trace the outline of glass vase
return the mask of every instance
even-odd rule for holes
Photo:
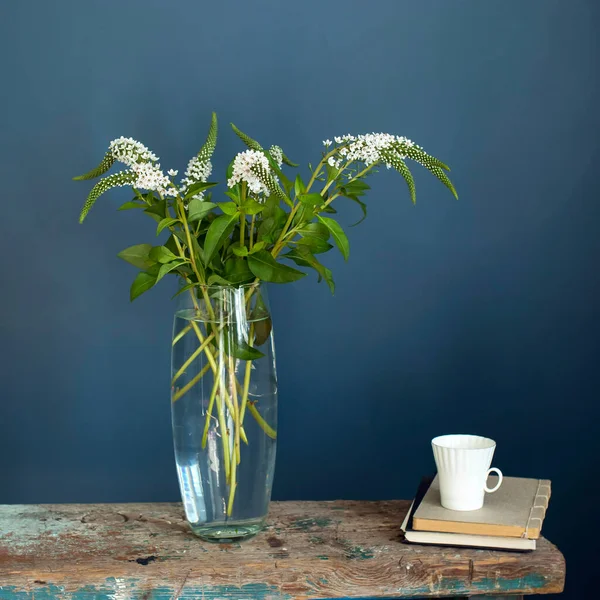
[[[207,541],[233,541],[253,536],[264,526],[270,500],[276,455],[277,407],[277,383],[272,324],[265,285],[253,284],[240,287],[209,286],[199,287],[180,293],[174,321],[172,348],[172,421],[176,462],[181,494],[187,519],[194,533]]]

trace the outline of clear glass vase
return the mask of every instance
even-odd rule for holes
[[[194,288],[179,295],[173,330],[172,361],[172,419],[175,453],[180,488],[187,519],[195,534],[208,541],[231,541],[250,537],[262,529],[268,511],[275,465],[277,418],[277,387],[275,357],[271,316],[265,287],[257,283],[236,288],[217,286]]]

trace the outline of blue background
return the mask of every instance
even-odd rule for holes
[[[316,161],[323,139],[348,132],[385,131],[407,135],[451,165],[460,201],[416,165],[417,207],[412,207],[401,177],[386,171],[373,178],[367,222],[349,232],[352,256],[347,264],[333,251],[326,259],[338,282],[335,298],[312,277],[270,291],[276,326],[281,410],[275,499],[410,498],[421,475],[434,469],[428,440],[436,434],[461,431],[489,435],[499,442],[494,463],[510,475],[551,478],[554,492],[544,531],[567,555],[569,598],[578,598],[590,580],[596,543],[576,531],[595,532],[597,497],[591,493],[598,474],[600,245],[598,160],[599,140],[598,3],[593,1],[519,0],[385,1],[213,2],[129,0],[32,2],[4,2],[0,26],[2,143],[0,148],[2,276],[1,312],[0,503],[147,501],[177,500],[178,492],[172,450],[168,388],[173,289],[164,284],[130,305],[127,290],[136,270],[114,257],[125,246],[153,240],[153,224],[135,212],[115,213],[116,206],[130,197],[121,190],[103,197],[82,227],[76,220],[89,186],[69,179],[98,163],[110,140],[123,134],[141,140],[161,156],[163,166],[182,169],[204,139],[212,108],[220,113],[221,131],[214,172],[221,181],[227,160],[243,146],[226,126],[230,120],[266,145],[277,143],[297,162]],[[347,225],[359,216],[353,204],[341,210]]]

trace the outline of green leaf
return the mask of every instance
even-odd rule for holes
[[[167,217],[166,210],[167,207],[166,200],[163,199],[148,207],[143,210],[152,216],[159,217],[158,222]]]
[[[306,246],[313,254],[317,254],[326,252],[333,248],[333,246],[324,240],[320,238],[316,237],[301,237],[300,239],[294,240],[296,244]]]
[[[305,222],[309,222],[313,220],[317,208],[323,204],[324,198],[319,194],[303,194],[298,197],[301,205],[293,220],[293,225],[297,226]]]
[[[229,286],[233,284],[228,280],[217,274],[214,274],[214,273],[209,276],[207,281],[208,285],[220,285]]]
[[[130,171],[122,171],[106,177],[97,182],[89,193],[80,214],[79,222],[82,223],[97,199],[108,190],[118,186],[129,185],[133,184],[137,179],[137,174]]]
[[[305,189],[305,186],[300,175],[301,174],[297,174],[294,185],[294,189],[296,196],[299,196],[304,193]]]
[[[247,198],[240,207],[242,211],[246,214],[251,215],[255,215],[265,210],[265,205],[254,200],[250,198]]]
[[[306,265],[311,267],[319,274],[319,280],[324,279],[328,285],[332,294],[335,292],[335,283],[334,283],[331,270],[324,266],[315,258],[307,247],[299,246],[286,254],[284,256],[293,260],[300,265]]]
[[[341,226],[334,219],[317,215],[320,222],[328,228],[338,248],[342,254],[345,260],[348,260],[349,254],[349,241]]]
[[[150,244],[140,244],[129,247],[118,253],[118,257],[140,269],[146,269],[155,263],[155,260],[150,259],[149,254],[152,247]]]
[[[234,254],[240,257],[243,257],[248,255],[249,251],[247,247],[246,246],[242,246],[242,247],[236,245],[231,248]]]
[[[330,236],[330,229],[323,224],[319,222],[304,224],[297,232],[304,237],[308,237],[321,239],[327,241]]]
[[[223,331],[223,344],[225,352],[229,355],[242,360],[255,360],[264,356],[264,354],[255,348],[251,347],[243,339],[236,339],[231,333],[235,334],[236,330],[226,327]]]
[[[274,243],[278,235],[278,231],[281,232],[281,227],[277,225],[276,221],[274,217],[267,217],[262,220],[258,229],[257,236],[267,243]]]
[[[305,205],[310,207],[314,207],[319,206],[324,203],[324,198],[321,194],[315,193],[311,193],[307,194],[301,194],[298,198],[301,203]]]
[[[226,239],[231,233],[238,219],[238,214],[232,215],[225,214],[216,218],[211,224],[207,232],[204,247],[204,261],[206,265],[209,265],[214,255],[221,247]]]
[[[173,295],[171,299],[173,299],[183,293],[199,285],[198,284],[198,283],[193,282],[195,283],[190,283],[183,286]]]
[[[149,256],[153,261],[163,264],[169,263],[179,258],[167,248],[164,246],[157,246],[150,249]]]
[[[166,274],[184,264],[187,261],[181,260],[177,261],[174,261],[166,264],[162,264],[157,275],[156,282],[160,281]]]
[[[254,279],[254,275],[249,269],[247,261],[242,258],[232,257],[226,261],[225,268],[225,278],[233,285],[238,285],[249,282]]]
[[[359,224],[366,219],[367,215],[367,205],[357,197],[352,195],[348,195],[350,196],[345,196],[345,197],[358,204],[360,207],[362,211],[362,215],[363,215],[360,220],[355,223],[349,226],[353,227]]]
[[[255,298],[255,304],[251,312],[251,316],[250,317],[254,324],[254,337],[253,346],[262,346],[268,339],[272,331],[272,321],[267,307],[259,290],[257,289],[253,294]]]
[[[154,286],[157,280],[157,276],[146,272],[139,272],[136,277],[130,288],[130,301],[132,301],[148,290]]]
[[[179,219],[173,218],[167,218],[169,217],[162,219],[158,224],[156,232],[157,237],[166,227],[169,227],[175,223],[179,222]]]
[[[253,245],[253,246],[249,253],[253,254],[261,250],[265,247],[266,243],[264,240],[261,240]]]
[[[203,191],[218,184],[214,182],[211,183],[207,182],[198,182],[191,185],[186,191],[184,199],[189,199]]]
[[[202,219],[215,208],[218,205],[211,202],[206,201],[202,201],[198,199],[191,199],[188,205],[188,222],[194,222]]]
[[[262,214],[263,218],[273,217],[277,223],[281,223],[282,225],[286,222],[287,218],[287,213],[280,207],[279,202],[279,198],[273,195],[268,198],[265,203],[265,207]]]
[[[236,184],[234,187],[226,191],[225,190],[225,195],[232,199],[236,204],[237,205],[239,205],[240,201],[240,185]]]
[[[274,243],[278,237],[287,219],[287,214],[279,205],[279,199],[275,196],[270,196],[265,203],[265,208],[262,214],[262,220],[258,229],[258,237],[268,243]]]
[[[102,175],[108,171],[114,163],[115,159],[113,155],[111,150],[108,150],[103,158],[101,162],[97,167],[86,173],[82,175],[74,177],[73,180],[86,180],[93,179]]]
[[[121,211],[133,209],[137,209],[141,208],[142,209],[146,208],[147,205],[143,203],[135,201],[128,201],[130,202],[126,202],[120,206],[117,210]]]
[[[366,194],[364,193],[372,188],[364,182],[360,180],[355,180],[340,186],[340,188],[344,194],[351,194],[357,196]]]
[[[338,169],[326,163],[325,168],[326,166],[327,179],[328,181],[332,181],[336,179],[340,173],[341,171]]]
[[[254,254],[248,256],[248,264],[250,269],[255,276],[265,281],[275,283],[286,283],[295,281],[305,276],[307,274],[277,262],[268,251],[262,250]]]
[[[175,241],[175,238],[172,232],[170,236],[167,240],[163,245],[169,250],[173,253],[177,255],[179,251],[179,250]]]
[[[224,203],[220,203],[217,205],[225,214],[230,216],[235,215],[237,215],[238,211],[238,209],[237,205],[233,202],[226,202]]]

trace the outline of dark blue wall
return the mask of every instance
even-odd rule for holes
[[[297,161],[315,160],[324,138],[347,132],[386,131],[407,135],[450,164],[462,199],[455,201],[439,183],[417,168],[418,206],[411,205],[401,178],[385,172],[373,179],[369,220],[350,232],[350,263],[333,254],[327,258],[339,284],[334,298],[312,278],[271,290],[277,331],[281,416],[275,499],[410,497],[420,476],[434,467],[428,441],[436,434],[461,431],[487,434],[499,441],[495,463],[507,474],[551,478],[554,490],[545,532],[568,554],[571,599],[581,594],[594,547],[573,533],[580,517],[598,501],[586,494],[598,477],[600,243],[599,144],[598,2],[434,0],[259,2],[21,0],[4,4],[0,21],[2,239],[0,459],[0,503],[176,500],[178,496],[171,443],[168,389],[172,290],[163,285],[130,305],[127,291],[135,270],[114,257],[122,247],[154,239],[152,225],[138,214],[114,212],[125,196],[115,193],[101,199],[83,227],[76,220],[89,186],[69,179],[96,164],[112,138],[127,134],[145,142],[163,158],[163,165],[183,168],[202,142],[213,107],[223,123],[215,170],[221,177],[227,160],[243,147],[225,126],[231,120],[266,144],[278,143]],[[342,217],[347,224],[357,216],[352,205]]]

